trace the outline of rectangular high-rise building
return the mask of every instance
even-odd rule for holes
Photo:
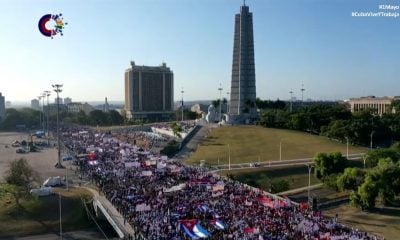
[[[54,100],[54,104],[60,103],[58,104],[63,104],[63,98],[55,98]]]
[[[4,120],[5,118],[6,113],[5,108],[5,97],[1,95],[3,94],[1,92],[0,94],[0,121]]]
[[[125,71],[125,110],[128,118],[133,119],[139,119],[155,121],[164,121],[171,120],[174,114],[173,110],[174,102],[174,95],[173,72],[164,63],[160,66],[152,67],[154,66],[138,66],[133,62],[131,62],[131,66]]]
[[[72,103],[72,99],[68,97],[67,97],[65,98],[64,99],[64,104],[68,104]],[[60,103],[61,103],[61,102],[60,101]]]
[[[40,103],[38,99],[32,99],[31,102],[31,108],[35,110],[40,110]]]
[[[241,115],[244,113],[254,113],[254,106],[256,98],[255,71],[254,51],[253,28],[253,18],[248,6],[244,5],[240,9],[240,13],[235,15],[234,39],[232,67],[231,84],[229,113],[233,118],[237,115]]]

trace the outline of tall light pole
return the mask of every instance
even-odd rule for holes
[[[346,135],[345,140],[346,138],[346,143],[347,147],[346,148],[346,155],[348,160],[349,156],[349,139]]]
[[[290,93],[290,112],[292,112],[293,108],[292,102],[293,100],[293,92],[291,89],[289,93]]]
[[[227,94],[227,113],[229,113],[229,102],[230,96],[230,92],[225,93]]]
[[[59,192],[59,224],[60,238],[61,240],[63,239],[62,232],[62,215],[61,200],[61,195]]]
[[[42,98],[41,94],[39,97],[38,95],[39,106],[39,114],[40,112],[39,121],[39,130],[42,124],[42,111],[40,109],[41,109],[40,104],[40,102]],[[44,117],[43,118],[44,120]]]
[[[373,148],[373,136],[375,132],[376,131],[372,131],[370,135],[370,150],[374,149]]]
[[[364,155],[363,158],[363,167],[365,170],[366,162],[366,155]]]
[[[45,93],[42,93],[42,109],[43,115],[42,113],[43,117],[42,126],[43,133],[45,133],[45,119],[44,106],[44,102],[46,95]]]
[[[309,176],[308,191],[308,202],[310,205],[310,195],[311,179],[311,171],[313,166],[311,164],[307,164]]]
[[[184,109],[183,94],[184,92],[183,87],[181,91],[182,96],[181,105],[181,120],[183,123],[184,117]]]
[[[302,100],[301,98],[302,103],[301,103],[303,107],[303,103],[304,99],[303,100],[304,96],[304,90],[305,92],[304,84],[302,84],[302,88],[300,89],[302,93]]]
[[[230,148],[230,144],[228,144],[228,160],[229,172],[231,169],[231,155]]]
[[[49,137],[50,139],[49,134],[49,96],[51,95],[51,91],[47,91],[47,90],[43,92],[46,94],[47,98],[47,123],[46,128],[47,126],[47,131],[48,145],[49,143]]]
[[[221,116],[222,98],[222,91],[223,89],[220,82],[220,85],[218,89],[220,93],[219,104],[220,109],[219,110],[219,121],[220,123],[222,119]]]
[[[61,84],[53,84],[52,86],[54,91],[56,92],[57,96],[57,133],[58,151],[58,161],[55,166],[57,168],[63,168],[63,166],[61,162],[61,149],[59,129],[59,93],[62,92],[62,89],[61,89],[63,85]]]

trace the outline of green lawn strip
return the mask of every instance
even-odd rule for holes
[[[284,168],[278,169],[253,169],[230,171],[226,171],[222,172],[222,175],[233,175],[235,179],[239,181],[247,184],[254,187],[260,188],[269,192],[271,183],[278,180],[285,180],[289,182],[289,189],[295,189],[308,186],[308,181],[309,177],[307,168],[305,166],[303,167]],[[311,174],[311,185],[320,183],[320,181],[315,177]]]
[[[282,143],[282,160],[314,157],[317,152],[332,152],[339,151],[346,155],[346,144],[331,140],[325,137],[318,136],[296,131],[288,130],[266,128],[257,126],[224,126],[213,130],[208,136],[199,146],[196,152],[192,154],[186,162],[190,164],[198,164],[200,160],[205,160],[209,164],[217,164],[219,159],[219,164],[228,164],[229,149],[230,149],[231,163],[255,162],[259,160],[264,162],[279,160],[279,155],[280,143]],[[367,148],[349,146],[349,154],[355,153],[366,152]]]

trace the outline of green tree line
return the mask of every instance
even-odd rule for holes
[[[335,153],[327,154],[323,153],[317,154],[314,159],[315,175],[323,181],[327,186],[339,191],[350,191],[350,203],[357,207],[369,210],[374,208],[378,202],[386,206],[394,204],[400,193],[400,143],[398,142],[386,149],[380,149],[368,152],[365,157],[365,168],[350,167],[349,161],[339,153]]]
[[[369,146],[371,142],[371,134],[373,141],[373,147],[380,146],[388,146],[395,141],[400,141],[400,110],[395,113],[387,113],[380,116],[375,115],[372,111],[366,110],[352,114],[345,105],[341,104],[331,105],[321,105],[323,104],[302,107],[293,112],[289,112],[286,107],[277,107],[270,103],[270,108],[262,109],[260,119],[258,124],[265,127],[289,129],[307,132],[324,136],[344,142],[348,140],[351,144]],[[392,105],[396,109],[396,102]]]
[[[95,110],[87,114],[85,112],[81,111],[77,113],[69,113],[61,110],[59,118],[62,122],[66,123],[70,123],[84,125],[101,126],[118,125],[129,124],[133,124],[137,123],[128,120],[121,116],[117,111],[113,110],[106,112],[99,110]],[[15,109],[11,108],[6,110],[6,116],[4,120],[0,124],[0,130],[13,130],[20,126],[24,125],[26,129],[39,129],[43,127],[40,124],[40,111],[34,110],[29,108]],[[54,123],[56,120],[56,113],[51,113],[49,116],[49,121]],[[47,116],[44,118],[47,119]]]

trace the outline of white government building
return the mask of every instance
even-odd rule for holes
[[[391,105],[393,101],[400,101],[400,96],[388,97],[387,96],[383,97],[367,96],[368,97],[352,98],[349,101],[349,102],[351,110],[352,113],[357,112],[364,110],[369,109],[373,110],[375,114],[382,115],[385,113],[395,112],[395,108],[394,110]]]

